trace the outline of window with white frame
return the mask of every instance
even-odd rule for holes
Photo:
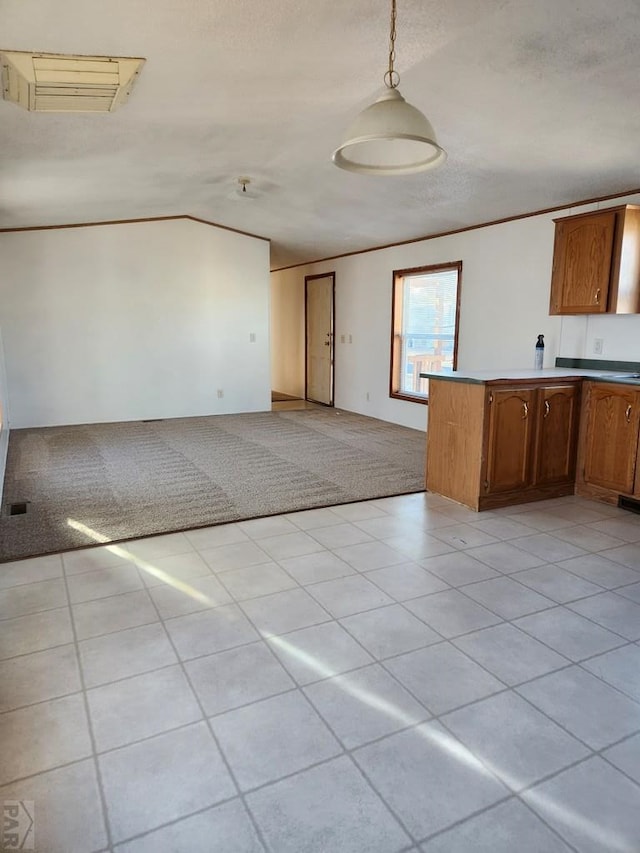
[[[428,401],[428,379],[420,378],[420,373],[437,372],[447,369],[456,369],[460,294],[460,285],[462,261],[440,265],[393,271],[393,278],[391,369],[390,396],[422,402]]]

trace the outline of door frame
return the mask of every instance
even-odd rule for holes
[[[305,369],[305,400],[309,400],[308,395],[308,282],[319,279],[326,278],[330,278],[332,291],[331,298],[331,329],[330,344],[331,378],[330,403],[318,403],[332,408],[335,404],[335,271],[324,273],[305,276],[304,281],[305,282],[304,313],[305,346],[304,350],[305,354],[304,371]]]

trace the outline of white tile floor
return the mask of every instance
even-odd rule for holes
[[[571,497],[477,515],[433,495],[418,494],[293,514],[0,565],[0,800],[34,801],[36,850],[46,853],[401,853],[622,853],[640,850],[640,517],[612,507]]]

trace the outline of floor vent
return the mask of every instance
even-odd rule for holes
[[[23,515],[27,513],[28,502],[16,502],[8,504],[8,515],[10,516]]]
[[[141,423],[151,423],[160,422],[164,420],[163,418],[155,418],[153,419],[142,419]]]
[[[618,499],[618,507],[625,509],[632,512],[640,514],[640,500],[632,498],[627,497],[620,495]]]

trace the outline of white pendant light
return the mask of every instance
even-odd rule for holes
[[[446,153],[437,142],[433,128],[428,120],[419,110],[407,103],[398,90],[399,74],[394,70],[396,27],[396,0],[392,0],[389,60],[389,66],[384,78],[386,90],[376,101],[360,113],[348,129],[344,142],[333,152],[332,160],[338,167],[363,174],[394,175],[412,174],[437,167],[446,160]]]

